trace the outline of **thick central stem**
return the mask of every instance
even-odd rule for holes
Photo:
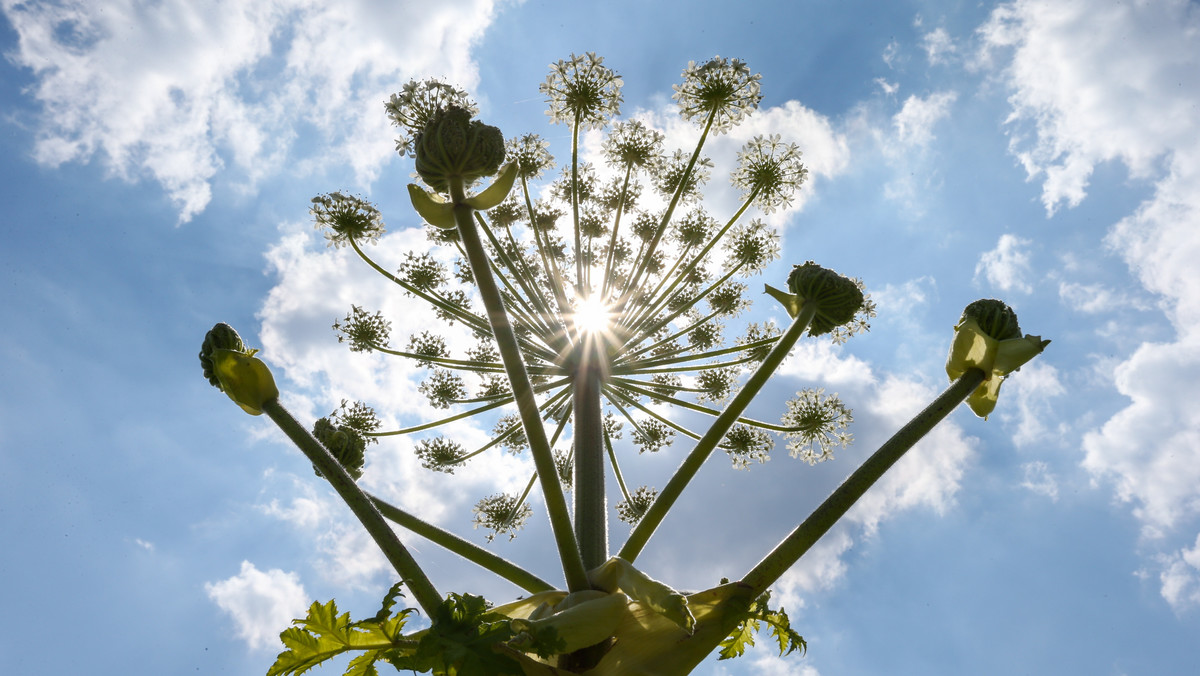
[[[606,372],[602,342],[595,334],[584,334],[584,338],[575,347],[577,360],[573,392],[574,480],[574,501],[575,531],[585,569],[592,570],[608,560],[607,508],[606,504],[603,430],[600,395]]]

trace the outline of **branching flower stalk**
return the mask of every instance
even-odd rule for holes
[[[364,673],[380,660],[402,669],[442,674],[687,673],[716,648],[722,658],[739,656],[765,624],[785,654],[807,646],[782,612],[768,607],[769,587],[905,452],[964,399],[980,417],[994,410],[1001,382],[1049,342],[1019,333],[1014,313],[997,300],[972,303],[959,323],[946,367],[953,386],[871,457],[826,502],[740,580],[684,596],[632,566],[703,465],[720,448],[738,470],[769,460],[776,434],[786,438],[791,456],[816,464],[851,442],[852,412],[821,389],[799,391],[775,424],[743,415],[801,338],[845,340],[867,329],[876,309],[860,283],[811,262],[793,266],[784,290],[767,285],[764,292],[789,314],[789,326],[749,323],[744,334],[727,341],[725,325],[752,305],[741,278],[759,274],[780,256],[777,233],[752,214],[787,209],[808,175],[797,147],[774,136],[755,136],[740,150],[731,178],[743,201],[724,221],[708,213],[699,200],[714,163],[702,154],[706,139],[729,131],[754,112],[761,98],[759,79],[741,60],[718,58],[688,66],[674,96],[683,117],[701,127],[694,149],[665,151],[665,135],[638,120],[618,120],[622,79],[592,53],[556,62],[543,86],[552,122],[571,126],[571,162],[547,188],[536,183],[555,165],[544,140],[532,133],[504,141],[500,130],[473,118],[479,110],[463,91],[435,80],[412,82],[386,104],[388,114],[401,131],[396,149],[413,158],[420,181],[408,190],[435,249],[408,253],[394,273],[364,251],[386,231],[380,212],[363,199],[335,191],[312,199],[312,214],[332,247],[347,246],[381,276],[477,344],[464,355],[451,354],[450,341],[422,322],[401,350],[390,345],[393,320],[355,305],[333,328],[353,352],[374,352],[407,359],[430,373],[418,390],[447,415],[385,430],[368,403],[345,403],[307,433],[282,409],[271,373],[227,326],[216,326],[200,354],[206,377],[250,414],[268,413],[328,479],[386,554],[433,625],[415,634],[401,631],[410,609],[392,612],[400,587],[391,589],[376,619],[352,622],[331,603],[316,605],[281,636],[287,649],[267,674],[296,674],[341,652],[356,651],[350,673]],[[356,487],[369,444],[411,433],[422,467],[448,475],[485,452],[530,453],[534,471],[523,493],[488,495],[474,507],[474,525],[513,538],[533,511],[529,498],[539,489],[558,551],[564,584],[561,591],[537,575]],[[497,608],[472,595],[439,595],[383,518],[486,568],[532,595]],[[631,483],[638,454],[667,452],[677,438],[695,443],[662,489]],[[470,450],[438,429],[478,416],[492,420],[492,441]],[[606,477],[611,473],[623,499],[612,509],[634,528],[614,558],[610,556]],[[606,129],[600,167],[580,158],[580,133]],[[703,430],[670,414],[673,407],[709,418]]]

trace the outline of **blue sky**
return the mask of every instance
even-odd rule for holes
[[[697,670],[704,674],[1176,674],[1200,672],[1200,415],[1190,403],[1200,396],[1200,8],[1193,2],[915,2],[575,3],[462,0],[428,3],[188,2],[3,2],[0,26],[0,172],[4,201],[0,275],[8,326],[0,338],[0,503],[5,612],[0,624],[0,654],[11,673],[264,673],[278,649],[277,633],[314,598],[369,615],[392,580],[386,564],[299,454],[264,420],[247,417],[201,378],[195,354],[215,321],[233,323],[273,368],[288,406],[306,420],[327,414],[343,398],[368,400],[391,421],[428,417],[411,367],[349,353],[328,327],[355,303],[401,318],[413,309],[342,250],[327,249],[307,212],[311,196],[340,188],[370,196],[391,228],[374,253],[391,261],[428,246],[405,196],[412,162],[398,157],[381,103],[411,78],[442,77],[466,87],[504,134],[542,133],[561,163],[570,152],[566,128],[548,124],[538,87],[552,61],[593,50],[624,77],[622,113],[655,123],[682,148],[697,132],[678,118],[669,94],[689,60],[738,56],[763,76],[762,108],[740,128],[705,147],[715,162],[710,211],[737,199],[725,180],[738,147],[756,133],[777,133],[800,146],[811,176],[791,210],[768,217],[783,232],[784,256],[762,279],[780,286],[791,264],[810,259],[863,280],[879,306],[871,331],[842,346],[803,341],[750,412],[768,418],[800,387],[836,390],[855,413],[855,445],[813,468],[776,447],[772,461],[739,473],[714,457],[640,560],[643,570],[684,590],[745,572],[871,451],[944,386],[943,356],[962,306],[979,297],[1002,297],[1018,311],[1023,329],[1054,342],[1007,384],[988,422],[960,410],[915,450],[775,588],[809,647],[808,656],[777,659],[766,649]],[[431,476],[413,459],[411,441],[376,445],[363,483],[471,539],[470,507],[482,495],[525,483],[529,460],[496,455],[453,477]],[[415,540],[439,587],[509,601],[517,591]],[[542,509],[517,538],[490,547],[548,576],[557,570]],[[684,446],[638,463],[644,483],[662,485]],[[778,316],[767,302],[756,302],[751,320]],[[486,431],[464,425],[457,433],[481,439]]]

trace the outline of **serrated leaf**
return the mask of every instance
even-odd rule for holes
[[[805,639],[790,627],[790,620],[783,609],[772,610],[768,607],[769,591],[759,597],[748,609],[744,618],[730,635],[720,643],[720,660],[743,656],[746,647],[755,645],[753,635],[759,631],[763,621],[769,625],[772,636],[779,647],[781,657],[800,649],[802,654],[806,651],[807,645]]]
[[[324,604],[313,602],[305,618],[293,621],[295,625],[281,632],[280,638],[287,650],[279,654],[276,661],[267,672],[267,676],[297,676],[330,659],[350,651],[366,651],[352,659],[346,672],[346,676],[378,676],[374,663],[383,657],[384,651],[394,651],[399,633],[411,609],[403,609],[394,617],[387,618],[398,594],[398,587],[394,586],[385,597],[382,611],[373,619],[352,623],[348,613],[339,614],[334,599]]]
[[[381,657],[381,651],[373,650],[362,654],[351,660],[343,676],[378,676],[378,672],[374,665],[377,660]]]
[[[755,645],[754,636],[760,624],[755,620],[749,618],[742,621],[734,631],[720,643],[719,660],[735,658],[743,655],[747,647]]]
[[[781,607],[779,611],[768,612],[763,619],[770,624],[772,633],[778,643],[781,657],[799,649],[803,655],[806,651],[807,646],[805,638],[791,628],[789,618]]]

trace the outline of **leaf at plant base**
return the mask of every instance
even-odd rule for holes
[[[382,657],[380,651],[370,651],[359,655],[350,661],[343,676],[378,676],[378,672],[374,664]]]

